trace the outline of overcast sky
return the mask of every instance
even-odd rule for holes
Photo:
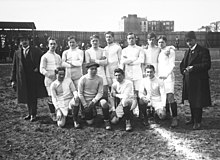
[[[1,9],[0,10],[0,21],[15,21],[34,22],[38,30],[55,30],[78,31],[106,31],[110,30],[115,31],[119,31],[119,22],[122,16],[126,16],[129,14],[137,14],[138,17],[147,17],[148,20],[174,20],[174,31],[186,31],[193,30],[195,31],[203,25],[209,25],[211,22],[220,21],[220,0],[0,0]]]

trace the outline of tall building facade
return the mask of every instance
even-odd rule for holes
[[[165,31],[169,32],[174,31],[174,21],[158,21],[154,20],[152,21],[148,21],[148,32],[167,32]]]
[[[124,16],[121,19],[120,24],[119,22],[119,27],[120,31],[127,32],[133,32],[137,33],[144,32],[159,32],[174,31],[174,21],[158,21],[154,20],[152,21],[148,21],[147,18],[141,18],[136,16],[138,15],[134,14],[129,14],[128,17]]]

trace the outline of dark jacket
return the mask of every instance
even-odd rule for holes
[[[188,60],[190,52],[190,50],[187,50],[181,63],[180,64],[180,71],[183,76],[183,83],[182,98],[182,102],[184,102],[184,100],[189,100],[190,105],[194,108],[199,108],[209,106],[211,105],[210,89],[209,82],[209,76],[208,71],[211,67],[211,60],[209,50],[197,44],[197,45],[190,59],[191,60]],[[192,72],[188,72],[184,73],[184,71],[187,66],[193,66]]]
[[[30,47],[28,54],[30,55],[31,62],[29,68],[27,69],[24,68],[24,62],[23,64],[24,58],[23,53],[23,49],[20,49],[15,52],[13,59],[13,64],[12,68],[11,81],[17,82],[16,83],[17,99],[18,103],[27,103],[27,89],[34,94],[38,98],[46,97],[47,96],[47,92],[45,87],[44,84],[44,77],[39,71],[40,59],[43,54],[40,49],[34,47]],[[31,82],[31,87],[27,88],[27,78],[30,84]],[[28,73],[27,71],[28,69]]]

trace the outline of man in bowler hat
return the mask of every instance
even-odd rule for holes
[[[184,100],[188,100],[190,105],[191,115],[191,120],[186,122],[186,125],[193,124],[193,128],[194,130],[199,129],[201,128],[202,112],[202,108],[205,107],[210,106],[211,104],[210,90],[209,83],[209,76],[208,71],[210,70],[211,66],[211,61],[210,54],[208,49],[201,46],[196,42],[196,37],[195,32],[191,31],[186,33],[185,37],[186,43],[189,48],[186,52],[185,51],[184,57],[180,64],[180,71],[183,76],[182,102],[184,102]]]
[[[21,47],[15,53],[13,58],[13,62],[11,79],[11,83],[12,87],[16,90],[17,94],[17,102],[20,103],[27,104],[28,109],[28,113],[26,117],[24,117],[25,120],[29,120],[32,122],[36,120],[37,110],[37,98],[47,97],[46,87],[45,89],[44,85],[44,81],[43,83],[44,77],[39,72],[40,59],[43,53],[42,53],[40,49],[30,46],[29,41],[28,35],[23,35],[21,36],[20,37]]]

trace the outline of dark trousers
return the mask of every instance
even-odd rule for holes
[[[191,116],[191,120],[195,123],[201,123],[202,119],[202,108],[193,108],[190,104]]]
[[[27,77],[27,103],[29,115],[36,116],[37,112],[37,96],[36,87],[32,85],[34,85],[31,80],[33,80],[29,77]]]

